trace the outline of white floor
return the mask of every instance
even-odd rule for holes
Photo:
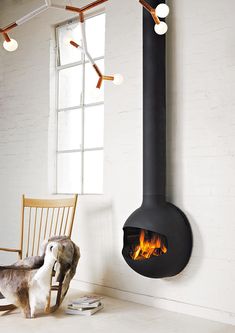
[[[26,332],[35,333],[70,333],[74,332],[99,333],[151,333],[235,333],[235,326],[231,326],[203,319],[171,312],[150,307],[116,299],[105,297],[103,301],[105,308],[100,312],[89,317],[77,316],[73,316],[64,314],[64,309],[66,302],[58,312],[53,315],[38,317],[34,319],[24,319],[18,309],[10,314],[0,315],[0,332],[5,333],[28,333]],[[73,299],[81,295],[81,293],[75,291],[71,291],[66,300]]]

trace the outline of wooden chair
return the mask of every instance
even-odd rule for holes
[[[78,195],[76,193],[73,198],[58,199],[40,199],[26,198],[23,194],[22,199],[22,214],[21,223],[20,244],[19,248],[0,248],[0,251],[14,252],[18,254],[20,260],[29,256],[34,256],[39,255],[40,245],[43,241],[53,236],[66,236],[71,237],[77,202]],[[51,282],[51,291],[57,291],[56,302],[54,306],[51,306],[51,297],[49,297],[47,308],[47,312],[53,312],[58,308],[62,301],[61,294],[63,283],[53,286]],[[15,305],[8,305],[0,306],[0,311],[6,311],[14,309]]]

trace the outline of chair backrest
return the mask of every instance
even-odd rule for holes
[[[40,244],[46,239],[53,236],[65,235],[71,237],[74,220],[77,201],[77,193],[72,198],[58,199],[40,199],[26,198],[23,194],[22,199],[22,211],[21,234],[20,244],[21,258],[36,255],[38,255],[40,250]]]

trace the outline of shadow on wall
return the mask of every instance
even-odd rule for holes
[[[193,279],[197,278],[197,274],[200,270],[201,265],[203,257],[204,250],[204,246],[202,237],[200,231],[196,222],[193,218],[188,212],[186,215],[190,222],[193,234],[193,248],[192,255],[189,261],[189,262],[183,271],[177,275],[172,278],[165,278],[164,281],[177,283],[179,285],[180,283],[184,284],[184,283]]]
[[[169,29],[167,35],[167,121],[167,193],[167,199],[181,208],[186,214],[192,227],[193,237],[193,247],[192,256],[186,268],[178,275],[173,280],[178,283],[181,282],[183,283],[187,280],[195,279],[197,273],[200,269],[204,251],[204,246],[203,241],[199,227],[193,217],[184,205],[183,181],[184,167],[183,159],[184,155],[183,149],[184,131],[183,113],[184,97],[183,91],[184,87],[183,76],[183,68],[184,64],[183,53],[179,50],[183,50],[183,36],[177,32],[177,27],[181,18],[177,13],[174,0],[168,0],[168,4],[171,10],[168,20]],[[172,278],[166,278],[165,281],[171,281],[172,283]]]
[[[91,206],[85,208],[82,217],[85,222],[81,231],[82,233],[82,258],[86,282],[103,285],[106,285],[115,278],[114,262],[115,251],[118,247],[118,238],[117,234],[115,235],[113,207],[111,202],[96,203],[91,207]]]

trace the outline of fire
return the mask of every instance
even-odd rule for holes
[[[146,237],[147,231],[143,230],[141,230],[139,238],[139,243],[136,247],[135,245],[133,252],[131,254],[132,259],[135,260],[139,260],[148,259],[152,256],[159,256],[166,253],[167,249],[165,237],[155,233],[152,233],[152,237]]]

